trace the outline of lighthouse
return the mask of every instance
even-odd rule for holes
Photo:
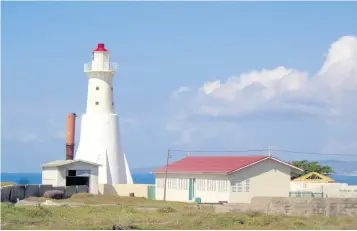
[[[83,160],[93,162],[100,164],[98,174],[99,184],[133,184],[132,178],[124,152],[120,141],[119,116],[115,112],[115,103],[113,97],[113,78],[117,71],[117,64],[110,62],[110,57],[109,52],[102,43],[99,43],[92,53],[92,61],[84,65],[84,72],[88,77],[88,92],[87,97],[86,112],[82,115],[81,120],[80,138],[78,148],[75,157],[76,160]]]

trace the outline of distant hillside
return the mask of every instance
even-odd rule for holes
[[[323,165],[327,165],[331,166],[335,173],[333,174],[342,175],[352,175],[357,176],[357,161],[348,161],[330,160],[322,160],[318,162]]]

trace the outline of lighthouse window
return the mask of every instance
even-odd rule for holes
[[[96,105],[99,105],[99,102],[95,102]]]
[[[113,107],[114,106],[114,102],[112,102]]]
[[[97,85],[96,90],[99,90],[99,87]]]
[[[113,87],[111,87],[111,91],[113,91]]]

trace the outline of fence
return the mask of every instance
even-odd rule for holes
[[[67,198],[71,197],[73,194],[82,193],[88,193],[89,187],[84,185],[82,186],[71,186],[55,187],[51,185],[33,184],[30,184],[26,185],[17,185],[1,187],[1,202],[10,202],[14,203],[18,200],[22,200],[29,197],[43,197],[43,196],[46,191],[55,190],[63,191],[64,193],[64,197]]]
[[[357,213],[357,198],[319,198],[277,197],[253,197],[250,204],[231,204],[219,205],[215,206],[215,212],[255,212],[263,213],[269,215],[274,215],[303,216],[321,215],[322,216],[349,216],[356,217]]]
[[[324,193],[323,192],[321,193],[316,193],[304,191],[300,191],[296,192],[289,192],[289,197],[293,197],[306,198],[314,197],[315,198],[322,198],[324,197]]]

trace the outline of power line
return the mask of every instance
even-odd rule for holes
[[[206,149],[208,150],[202,149],[170,149],[171,152],[191,152],[201,152],[210,153],[208,152],[214,153],[218,152],[223,153],[221,152],[228,153],[232,153],[251,152],[274,152],[272,151],[278,152],[282,152],[299,154],[310,155],[329,156],[357,156],[357,154],[336,153],[326,153],[312,152],[298,151],[279,149],[248,149],[244,150],[240,149],[235,150],[233,149],[223,150],[225,149],[219,150],[212,150]]]
[[[283,152],[292,153],[308,155],[314,155],[331,156],[357,156],[357,154],[353,154],[339,153],[325,153],[311,152],[295,151],[289,150],[275,149],[271,149],[272,151]]]
[[[269,149],[256,149],[240,150],[233,150],[235,149],[229,150],[215,150],[195,149],[170,149],[171,152],[255,152],[266,151]]]

